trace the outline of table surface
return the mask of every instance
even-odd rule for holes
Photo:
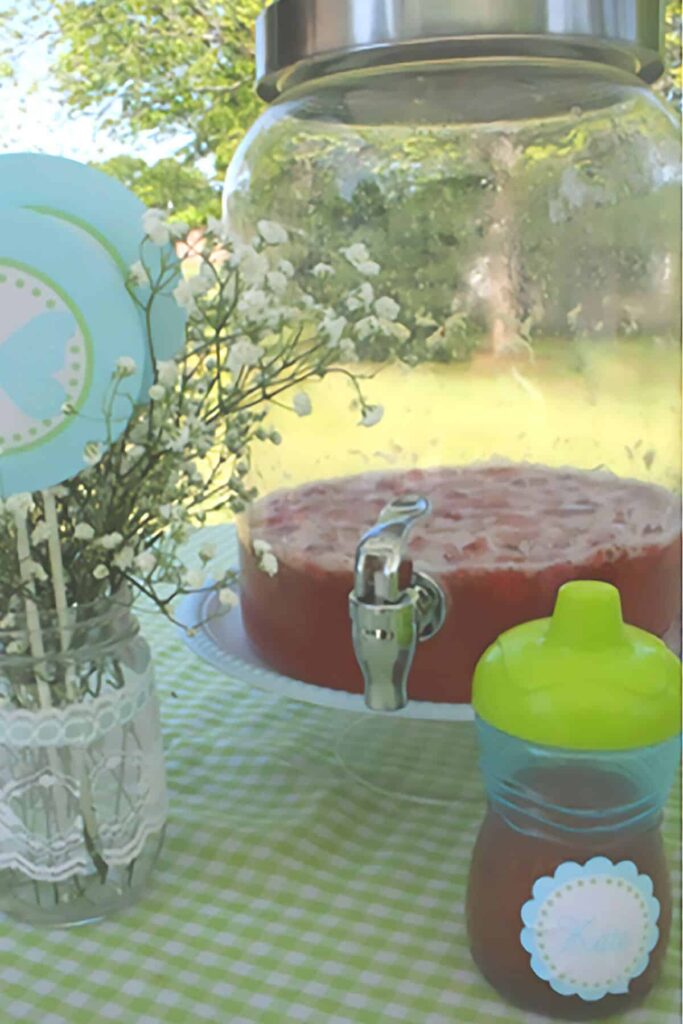
[[[38,931],[0,918],[0,1020],[49,1024],[81,1024],[112,1021],[134,1024],[206,1021],[235,1024],[299,1022],[357,1024],[404,1021],[410,1024],[541,1023],[547,1019],[507,1007],[479,976],[469,957],[463,912],[469,857],[484,808],[470,724],[449,725],[461,746],[461,799],[451,807],[384,796],[352,783],[337,759],[338,739],[353,718],[345,713],[279,699],[231,682],[193,658],[169,623],[145,609],[139,618],[153,647],[162,706],[172,807],[166,845],[150,891],[141,903],[109,921],[72,930]],[[633,1024],[680,1024],[680,919],[678,915],[662,979],[646,1004],[622,1018]],[[673,795],[663,829],[674,880],[674,904],[680,905],[679,792]]]

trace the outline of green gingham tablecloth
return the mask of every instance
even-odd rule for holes
[[[141,614],[143,628],[154,649],[162,708],[172,806],[166,846],[148,894],[141,903],[109,921],[73,930],[38,931],[0,918],[0,1023],[29,1020],[33,1024],[84,1024],[112,1021],[134,1024],[173,1022],[360,1024],[401,1021],[410,1024],[531,1024],[547,1019],[506,1007],[479,976],[469,957],[463,910],[469,858],[484,807],[471,725],[449,725],[459,750],[460,800],[451,807],[386,796],[353,784],[338,761],[338,744],[354,716],[254,693],[201,664],[187,651],[174,629],[157,615]],[[680,917],[678,913],[662,980],[646,1004],[623,1018],[634,1024],[680,1023]],[[679,791],[672,798],[665,824],[666,847],[674,876],[674,902],[680,906]]]

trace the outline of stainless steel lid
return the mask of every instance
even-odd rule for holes
[[[586,60],[620,67],[652,83],[663,71],[661,52],[664,0],[276,0],[257,20],[257,67],[258,93],[271,101],[287,89],[309,78],[345,70],[407,61],[452,58],[518,57]]]

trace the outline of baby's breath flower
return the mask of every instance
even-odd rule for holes
[[[265,311],[271,307],[271,300],[263,289],[257,288],[251,288],[242,295],[240,302],[240,312],[249,320],[254,322],[265,315]]]
[[[134,563],[136,568],[142,573],[147,574],[153,572],[157,564],[157,560],[154,554],[150,551],[144,551],[136,556]]]
[[[93,577],[97,580],[103,580],[109,576],[109,569],[105,564],[101,563],[94,568],[92,573]]]
[[[84,448],[83,457],[85,463],[90,466],[94,466],[101,461],[104,451],[103,445],[99,442],[88,442]]]
[[[381,266],[374,261],[370,260],[359,265],[358,271],[367,276],[377,276],[381,270]]]
[[[129,356],[122,356],[117,360],[116,367],[116,376],[123,378],[131,376],[135,373],[137,368],[135,360]]]
[[[282,294],[287,288],[289,284],[289,281],[286,275],[280,271],[270,271],[267,276],[267,281],[268,285],[273,292],[277,294]]]
[[[198,275],[192,278],[181,280],[173,291],[173,295],[178,306],[190,313],[194,312],[196,308],[196,301],[197,297],[206,293],[211,288],[211,283],[205,275]]]
[[[361,425],[369,428],[378,424],[382,419],[384,415],[384,407],[381,405],[370,405],[365,407],[360,424]]]
[[[94,539],[95,535],[95,530],[89,524],[83,523],[78,523],[74,530],[74,536],[76,540],[90,541]]]
[[[352,340],[344,337],[339,344],[339,351],[342,358],[348,362],[357,362],[359,358],[356,348]]]
[[[375,276],[379,273],[381,269],[380,265],[370,259],[370,255],[366,245],[363,243],[355,243],[355,244],[341,250],[342,254],[351,265],[360,273],[365,276]]]
[[[115,567],[123,571],[129,570],[133,565],[135,556],[133,548],[129,546],[125,546],[113,557],[113,563]]]
[[[214,544],[206,543],[199,548],[199,557],[202,562],[208,562],[215,558],[218,550]]]
[[[348,322],[346,318],[342,316],[335,317],[328,314],[322,324],[322,329],[326,334],[330,344],[335,345],[339,342],[347,326]]]
[[[261,557],[259,561],[259,566],[263,572],[267,574],[271,578],[277,575],[279,568],[279,564],[276,557],[272,552],[268,552]]]
[[[231,588],[224,588],[219,591],[218,597],[220,605],[227,609],[231,609],[235,607],[239,604],[239,597]]]
[[[185,424],[180,429],[175,437],[168,443],[169,450],[178,453],[183,452],[190,442],[190,432],[189,427]]]
[[[259,568],[269,576],[274,577],[278,572],[279,568],[279,564],[272,547],[269,542],[258,539],[254,539],[252,546]]]
[[[163,399],[166,394],[166,389],[162,384],[158,383],[153,385],[148,389],[148,393],[149,397],[152,401],[159,401]]]
[[[184,582],[187,587],[192,590],[200,590],[204,586],[205,580],[205,574],[200,570],[187,570],[184,575]]]
[[[31,535],[32,544],[39,545],[47,542],[50,536],[50,530],[47,524],[44,520],[41,520],[34,529]]]
[[[258,222],[258,227],[259,233],[267,245],[275,246],[287,243],[289,236],[285,228],[278,223],[263,219]]]
[[[236,247],[234,255],[237,259],[241,279],[247,287],[256,288],[261,288],[264,282],[270,267],[268,259],[265,254],[257,252],[251,245],[244,247]]]
[[[310,415],[312,412],[312,403],[309,396],[306,392],[300,391],[293,395],[293,409],[298,416],[303,417]]]
[[[264,352],[262,347],[253,343],[245,338],[232,345],[227,360],[227,366],[233,376],[237,377],[243,368],[257,365]]]
[[[139,260],[132,264],[129,270],[129,277],[132,284],[139,287],[149,286],[150,282],[149,274],[141,260]]]
[[[161,247],[169,243],[171,236],[164,211],[156,208],[150,208],[144,214],[142,220],[143,229],[145,234],[153,244]]]
[[[334,267],[329,264],[322,262],[320,262],[313,268],[312,273],[316,278],[322,278],[334,275],[335,271]]]
[[[352,266],[356,269],[363,263],[369,260],[370,256],[367,246],[363,243],[356,243],[348,247],[341,249],[341,253]]]
[[[369,282],[365,282],[358,288],[358,296],[366,309],[369,309],[375,299],[375,292],[373,287]]]
[[[391,321],[395,321],[400,313],[400,306],[395,300],[388,296],[384,296],[377,300],[374,307],[377,315],[380,319]]]
[[[365,340],[378,332],[380,325],[378,318],[373,315],[364,318],[355,325],[355,330],[356,334],[360,340]]]
[[[293,278],[295,275],[295,266],[288,260],[284,259],[279,262],[278,267],[279,271],[289,278]]]
[[[178,376],[178,368],[176,363],[172,360],[160,361],[157,364],[157,376],[160,383],[167,387],[172,387],[176,383]]]
[[[123,543],[123,536],[117,531],[105,535],[99,539],[97,543],[106,550],[113,550],[118,547]]]

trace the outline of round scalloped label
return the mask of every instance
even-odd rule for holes
[[[652,879],[648,875],[640,874],[635,864],[629,861],[615,863],[604,857],[595,857],[583,865],[573,862],[564,862],[551,877],[541,877],[533,886],[533,898],[522,906],[521,916],[524,926],[520,935],[522,946],[530,954],[532,971],[559,994],[578,997],[589,1002],[597,1001],[608,995],[627,994],[630,982],[646,971],[651,953],[659,939],[658,920],[661,906],[654,896]]]
[[[129,419],[140,391],[147,350],[145,335],[135,307],[112,260],[92,237],[69,224],[30,211],[0,211],[0,498],[50,487],[78,474],[86,466],[85,449],[89,444],[104,448],[119,436]],[[135,368],[125,377],[117,373],[117,362],[126,356]]]

